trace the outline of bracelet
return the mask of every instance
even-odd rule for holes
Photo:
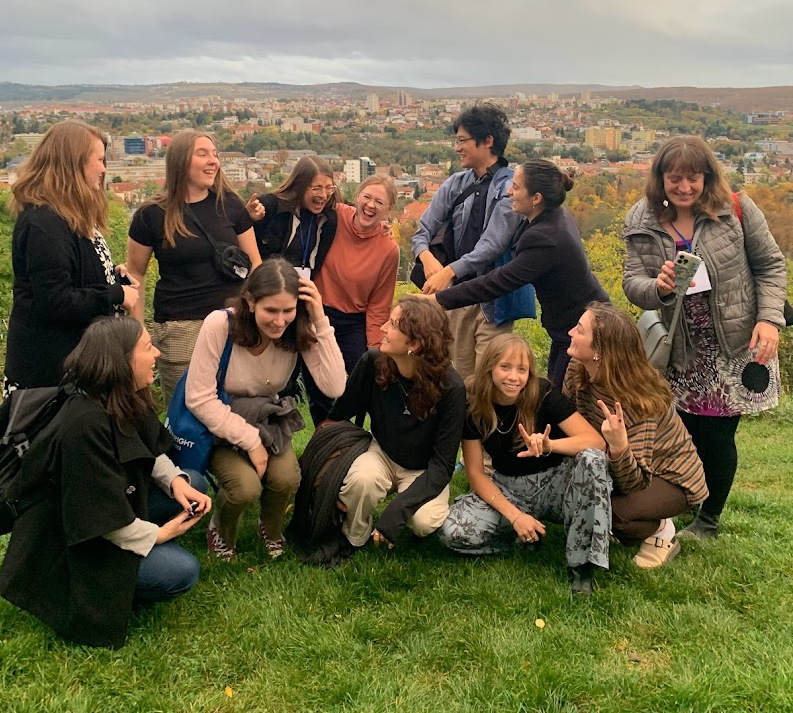
[[[511,522],[511,526],[514,526],[518,519],[524,515],[526,514],[524,512],[520,512]]]
[[[495,500],[501,493],[500,491],[498,492],[497,492],[489,499],[488,503],[491,507]]]
[[[549,456],[553,451],[552,443],[553,442],[549,441],[549,450],[546,452],[543,451],[542,456],[545,457]]]

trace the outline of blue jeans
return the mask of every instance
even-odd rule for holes
[[[149,603],[175,597],[186,592],[198,582],[200,566],[194,555],[172,541],[154,546],[147,556],[141,559],[134,598],[139,602]],[[153,483],[149,495],[148,521],[161,525],[182,512],[182,506]],[[195,471],[188,471],[191,485],[198,490],[205,493],[207,489],[207,480]]]

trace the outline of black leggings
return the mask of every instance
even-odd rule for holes
[[[691,436],[703,465],[709,494],[702,506],[703,513],[717,520],[721,514],[731,489],[737,468],[737,449],[735,441],[735,435],[741,416],[721,417],[701,416],[677,411]]]

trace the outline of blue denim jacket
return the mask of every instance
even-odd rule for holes
[[[503,165],[496,170],[488,189],[485,227],[474,249],[450,264],[458,278],[487,274],[493,269],[495,259],[511,247],[510,242],[522,217],[512,211],[511,200],[505,193],[512,181],[513,169]],[[473,168],[453,174],[443,183],[420,220],[418,228],[412,239],[412,252],[415,257],[428,248],[430,240],[445,220],[456,197],[477,178]],[[453,214],[453,226],[455,246],[459,246],[467,224],[474,198],[472,194],[456,207]],[[489,322],[494,320],[493,302],[480,304]]]

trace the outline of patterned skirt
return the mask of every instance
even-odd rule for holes
[[[773,408],[778,404],[780,389],[779,361],[777,357],[762,366],[754,360],[754,355],[748,348],[737,357],[727,358],[720,350],[708,302],[708,293],[704,292],[685,297],[683,309],[684,318],[695,352],[694,356],[681,371],[670,365],[666,375],[676,402],[677,409],[695,415],[724,417],[755,413]]]

